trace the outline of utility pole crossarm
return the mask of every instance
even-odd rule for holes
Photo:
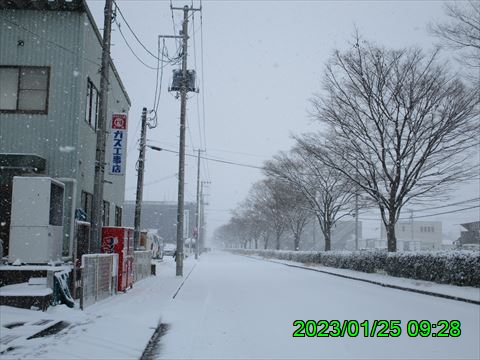
[[[185,37],[181,35],[158,35],[159,38],[178,38],[182,39]]]
[[[172,10],[180,10],[185,11],[183,10],[192,11],[201,11],[201,8],[196,8],[185,6],[183,7],[171,7]]]

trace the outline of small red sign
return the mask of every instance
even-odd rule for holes
[[[127,115],[125,114],[113,114],[112,117],[112,124],[111,128],[113,129],[126,130],[127,128]]]

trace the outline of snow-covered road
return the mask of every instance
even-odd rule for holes
[[[480,306],[392,289],[356,281],[289,267],[279,264],[222,253],[212,253],[203,256],[176,297],[162,313],[162,323],[169,324],[169,330],[160,343],[161,359],[183,358],[222,359],[235,358],[264,359],[268,358],[303,359],[361,358],[368,359],[447,359],[480,358]],[[402,333],[399,337],[364,337],[362,329],[358,337],[293,337],[293,322],[298,319],[305,320],[356,320],[360,323],[366,320],[401,320]],[[462,334],[458,337],[409,337],[406,330],[408,320],[428,320],[434,324],[441,320],[460,320]]]
[[[398,290],[317,272],[286,266],[282,264],[220,252],[203,254],[197,262],[190,256],[185,262],[184,277],[175,277],[175,264],[170,256],[157,265],[157,275],[136,283],[132,289],[88,307],[84,311],[58,306],[51,307],[45,312],[20,309],[4,306],[0,306],[0,341],[22,331],[22,327],[7,328],[8,324],[49,319],[66,322],[69,326],[55,335],[28,340],[20,338],[7,344],[14,349],[0,355],[0,359],[139,359],[159,322],[168,330],[147,358],[156,358],[157,350],[159,359],[360,359],[480,359],[480,306],[459,301],[450,300]],[[366,320],[401,320],[402,334],[397,337],[364,337],[362,328],[358,337],[293,337],[295,320],[355,320],[360,323]],[[458,337],[409,337],[406,330],[408,320],[425,320],[436,323],[440,320],[460,320],[462,334]],[[384,276],[382,282],[394,282],[399,280]],[[421,282],[430,289],[440,287],[431,283]],[[363,273],[349,272],[350,276],[366,277]],[[456,291],[456,287],[449,287],[449,293]],[[479,289],[464,289],[466,293]]]

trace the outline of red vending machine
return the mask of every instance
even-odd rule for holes
[[[102,227],[102,253],[114,253],[118,254],[118,272],[117,276],[118,280],[117,291],[126,291],[127,288],[133,286],[133,260],[134,256],[133,251],[133,229],[125,227]]]

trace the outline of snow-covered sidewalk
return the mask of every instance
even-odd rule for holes
[[[415,292],[447,298],[455,300],[470,302],[480,305],[480,288],[464,286],[465,287],[443,284],[420,280],[394,277],[385,274],[375,273],[368,273],[346,269],[342,269],[324,266],[319,264],[307,264],[291,261],[272,259],[268,259],[258,256],[247,256],[255,259],[264,260],[295,267],[303,268],[352,279],[355,279],[382,286],[386,286],[403,290],[410,290]]]
[[[121,293],[88,307],[83,312],[77,307],[73,309],[63,306],[52,306],[45,312],[22,309],[5,306],[0,306],[0,341],[3,350],[10,347],[15,348],[0,355],[2,359],[136,359],[140,357],[161,319],[162,310],[165,309],[189,273],[197,263],[190,257],[185,260],[184,278],[175,276],[175,263],[171,257],[166,257],[165,261],[157,263],[157,276],[148,278],[134,284],[134,287],[125,293]],[[32,330],[32,324],[41,322],[43,320],[62,321],[68,326],[56,335],[27,340]],[[26,326],[15,326],[10,329],[3,326],[16,323],[26,323]]]

